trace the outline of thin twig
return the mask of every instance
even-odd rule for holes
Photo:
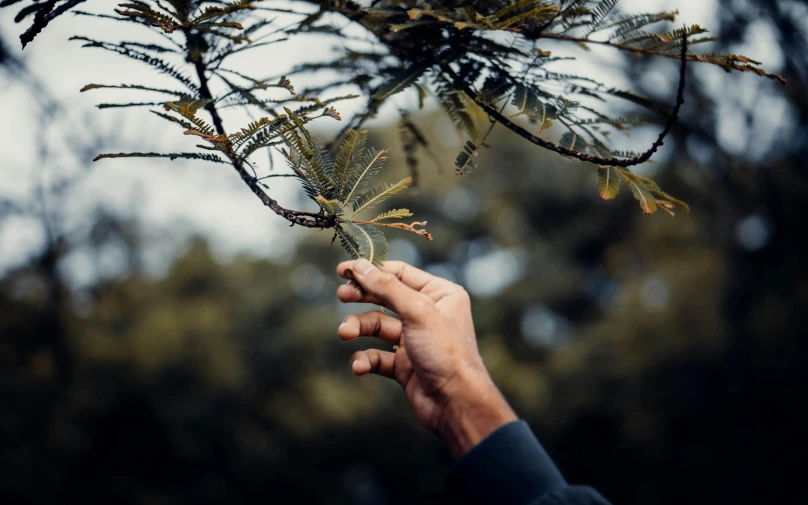
[[[259,181],[270,178],[293,178],[298,177],[297,175],[293,174],[271,174],[255,179]]]
[[[594,44],[607,46],[624,51],[655,56],[660,56],[673,59],[679,59],[680,55],[673,54],[660,51],[631,46],[630,45],[614,43],[609,41],[601,41],[584,38],[567,36],[561,34],[543,33],[540,38],[552,39],[585,44]],[[695,55],[687,58],[692,61],[698,61]]]

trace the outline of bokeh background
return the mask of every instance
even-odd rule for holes
[[[137,81],[147,69],[65,43],[71,33],[117,34],[114,27],[65,17],[22,53],[11,11],[0,11],[0,500],[1,504],[106,503],[157,505],[255,503],[442,504],[442,481],[451,462],[438,440],[418,427],[396,385],[377,377],[353,378],[347,363],[352,352],[375,342],[340,343],[335,328],[351,308],[338,305],[334,269],[345,253],[329,249],[330,233],[292,228],[264,209],[231,172],[221,166],[132,160],[94,164],[89,161],[102,150],[171,150],[187,141],[138,110],[96,111],[97,98],[77,94],[83,83]],[[808,294],[803,217],[808,199],[808,6],[802,1],[770,0],[624,1],[625,10],[679,9],[685,21],[703,23],[722,36],[716,50],[744,52],[790,80],[788,88],[752,75],[727,75],[715,68],[692,68],[683,117],[655,163],[641,169],[693,206],[690,214],[644,216],[625,187],[616,202],[599,201],[593,168],[546,153],[503,131],[494,135],[477,171],[457,178],[451,167],[461,142],[445,117],[429,106],[414,116],[428,131],[437,163],[422,155],[420,188],[394,201],[429,221],[433,243],[391,233],[391,255],[463,284],[472,294],[481,352],[501,390],[533,428],[571,482],[592,484],[616,504],[808,504],[805,401]],[[577,52],[608,80],[668,102],[676,84],[676,62]],[[388,177],[406,173],[392,109],[371,123],[374,146],[393,148]],[[314,38],[252,65],[267,65],[269,74],[304,57],[332,51],[331,42]],[[272,192],[289,206],[304,205],[291,185],[276,184]],[[620,141],[630,148],[649,144],[659,127],[651,127]]]

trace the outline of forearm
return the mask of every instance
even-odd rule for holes
[[[569,486],[558,469],[525,422],[521,422],[484,370],[456,383],[456,390],[448,392],[453,395],[444,412],[437,431],[456,462],[449,474],[446,483],[448,493],[458,504],[471,505],[608,505],[607,501],[590,487]]]
[[[446,405],[442,412],[438,426],[437,433],[449,450],[453,460],[457,460],[489,435],[501,427],[518,419],[516,415],[486,372],[471,372],[455,383],[453,387],[443,393],[446,397]]]

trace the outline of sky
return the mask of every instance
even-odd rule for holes
[[[87,212],[101,205],[128,215],[135,214],[146,230],[174,231],[183,234],[197,231],[209,237],[216,253],[223,257],[244,253],[281,260],[294,248],[295,239],[310,231],[297,229],[291,234],[286,222],[264,208],[233,172],[222,165],[146,160],[105,160],[94,164],[89,161],[99,149],[108,152],[135,151],[185,151],[194,146],[172,126],[140,109],[96,110],[96,103],[124,98],[126,92],[78,92],[86,83],[160,83],[147,66],[98,50],[81,48],[79,43],[66,41],[71,34],[85,34],[101,40],[140,39],[141,30],[130,36],[133,28],[108,21],[66,17],[55,22],[23,52],[14,44],[14,54],[22,60],[41,83],[46,93],[34,92],[0,76],[0,182],[0,196],[30,201],[38,183],[57,180],[60,174],[87,172],[63,209],[67,228],[80,230]],[[17,265],[42,245],[45,233],[36,220],[22,217],[8,219],[0,224],[0,271]],[[313,38],[270,46],[256,61],[267,67],[252,71],[259,75],[278,75],[299,60],[325,57],[333,41]],[[712,0],[623,0],[620,7],[627,13],[679,9],[680,23],[714,26],[715,6]],[[765,60],[769,69],[777,70],[779,55],[773,54],[764,29],[763,34],[743,49],[751,56]],[[55,127],[42,138],[43,120],[36,113],[36,100],[51,100],[63,105]],[[272,185],[272,194],[284,205],[293,207],[299,194],[294,182],[282,180]],[[11,45],[22,28],[12,22],[12,8],[0,10],[0,32]],[[379,115],[378,122],[390,121],[397,107],[415,105],[415,97],[404,92]],[[672,64],[669,75],[649,75],[663,86],[675,86],[676,68]],[[600,48],[593,55],[605,66],[619,62],[616,55]],[[604,79],[607,83],[630,89],[632,83],[622,81],[619,72],[609,72]],[[641,146],[651,142],[658,132],[649,130],[631,138]],[[67,142],[86,148],[79,157],[71,155]],[[248,118],[231,115],[224,116],[229,125],[245,122]],[[731,121],[724,136],[734,138]],[[719,70],[715,70],[715,86],[720,86]],[[350,104],[339,106],[343,111],[350,110]]]

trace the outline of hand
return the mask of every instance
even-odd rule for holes
[[[500,426],[517,418],[490,378],[478,351],[468,294],[462,287],[401,262],[388,261],[380,269],[363,259],[341,263],[337,270],[339,276],[350,281],[338,288],[337,295],[343,303],[357,302],[378,304],[397,313],[400,319],[378,311],[349,315],[338,329],[338,336],[347,342],[361,336],[374,336],[389,344],[398,346],[396,353],[373,349],[355,352],[351,360],[352,372],[358,376],[373,373],[393,379],[401,385],[419,422],[428,429],[438,434],[448,446],[454,458],[459,457]]]

